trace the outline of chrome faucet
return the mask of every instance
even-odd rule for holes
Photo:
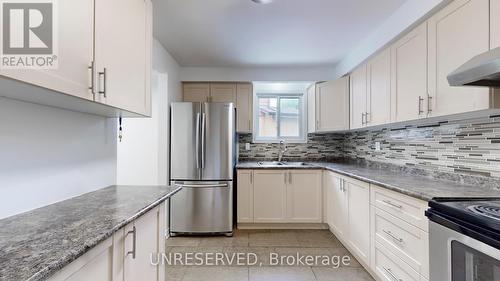
[[[287,148],[284,140],[281,140],[279,143],[279,147],[278,162],[282,162],[282,159],[284,154],[287,150]]]

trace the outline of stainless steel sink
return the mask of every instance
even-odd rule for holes
[[[290,162],[280,161],[282,162],[276,161],[265,161],[263,162],[258,162],[258,165],[262,167],[295,167],[306,166],[310,166],[310,164],[305,162]]]

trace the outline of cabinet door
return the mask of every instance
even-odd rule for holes
[[[150,254],[156,255],[159,252],[160,248],[159,242],[164,243],[164,240],[159,237],[160,220],[159,208],[155,208],[125,227],[125,231],[126,235],[125,240],[124,281],[145,280],[154,280],[159,281],[159,266],[151,265],[150,260]],[[134,237],[135,239],[135,259],[128,251],[134,251]],[[135,238],[133,234],[134,226],[135,228]]]
[[[256,170],[254,173],[254,222],[261,223],[286,222],[286,188],[287,172],[279,170],[275,171],[261,171]]]
[[[103,93],[97,95],[96,99],[111,106],[128,110],[133,112],[146,114],[149,107],[150,97],[146,93],[146,76],[147,54],[146,49],[150,44],[152,34],[147,34],[147,8],[144,0],[96,0],[95,19],[95,57],[97,76],[97,91]]]
[[[491,36],[491,49],[497,48],[500,47],[500,0],[490,0],[490,10],[491,16],[490,20]]]
[[[348,193],[348,241],[352,249],[365,264],[370,264],[369,260],[370,254],[370,207],[369,197],[370,193],[368,184],[355,182],[346,181],[345,185]]]
[[[316,132],[317,128],[318,120],[316,114],[316,84],[312,84],[307,90],[308,115],[308,133],[312,133]]]
[[[89,90],[90,82],[89,72],[88,68],[93,59],[94,13],[94,1],[80,0],[73,1],[57,1],[58,25],[56,29],[58,37],[58,68],[53,70],[16,70],[0,69],[0,75],[25,82],[42,87],[93,101],[93,93]]]
[[[350,124],[351,124],[350,128],[353,129],[364,127],[366,110],[367,110],[367,69],[365,64],[363,66],[352,72],[350,76]]]
[[[183,86],[183,101],[186,102],[207,102],[209,101],[210,91],[210,85],[207,83],[184,83]]]
[[[347,193],[343,187],[344,181],[333,173],[327,171],[326,175],[325,182],[327,201],[327,222],[331,230],[339,237],[345,237],[345,235],[347,224],[347,213],[348,209],[347,202]]]
[[[236,94],[237,88],[236,84],[228,83],[211,83],[210,86],[210,102],[236,103]]]
[[[368,77],[368,82],[367,111],[366,124],[372,126],[386,124],[390,123],[391,111],[390,107],[391,103],[390,74],[390,50],[386,49],[380,54],[368,63],[367,69]]]
[[[337,80],[321,83],[317,85],[316,100],[317,110],[316,115],[318,118],[318,131],[322,132],[340,130],[345,130],[349,128],[349,77],[344,77]]]
[[[252,84],[238,84],[237,87],[236,101],[237,115],[237,132],[248,133],[252,133],[253,103],[253,91]]]
[[[254,202],[253,198],[254,194],[253,183],[253,171],[249,170],[239,170],[237,176],[237,223],[252,223],[254,220],[253,212]]]
[[[490,37],[489,26],[489,0],[456,0],[428,20],[429,44],[429,94],[432,99],[430,102],[431,116],[439,116],[489,108],[489,89],[477,87],[450,87],[447,80],[448,75],[473,57],[489,50],[489,41]]]
[[[424,23],[406,35],[391,47],[392,66],[391,69],[391,82],[392,108],[393,121],[400,122],[426,117],[427,113],[427,47],[427,23]]]
[[[322,204],[321,171],[301,171],[293,170],[288,172],[288,181],[286,190],[287,200],[287,216],[289,222],[298,223],[322,223]]]

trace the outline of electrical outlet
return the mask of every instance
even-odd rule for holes
[[[245,149],[246,151],[250,151],[251,150],[250,145],[250,143],[245,143]]]
[[[381,151],[381,146],[380,142],[375,142],[375,151]]]

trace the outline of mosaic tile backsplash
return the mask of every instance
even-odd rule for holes
[[[307,144],[289,144],[284,157],[287,160],[326,160],[338,158],[351,158],[424,169],[432,171],[447,172],[470,175],[500,178],[500,116],[493,116],[484,118],[420,125],[414,125],[398,128],[359,131],[340,134],[309,135]],[[240,146],[239,151],[239,161],[251,161],[276,160],[278,153],[278,144],[252,144],[250,151],[244,151],[244,143],[252,141],[252,135],[239,135]],[[376,142],[380,142],[380,151],[376,151]]]

